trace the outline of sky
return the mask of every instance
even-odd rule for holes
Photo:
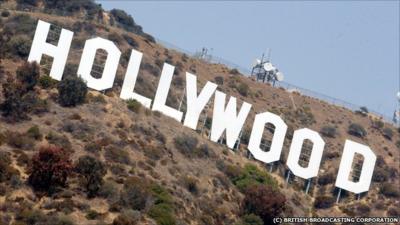
[[[115,8],[122,9],[132,15],[136,23],[142,26],[144,31],[159,39],[173,44],[190,52],[197,52],[203,47],[212,48],[212,55],[225,59],[250,70],[252,62],[271,48],[271,62],[284,73],[286,82],[374,110],[391,117],[398,104],[396,94],[400,89],[399,53],[400,1],[252,1],[109,1],[98,1],[107,11]]]

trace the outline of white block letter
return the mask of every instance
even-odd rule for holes
[[[335,186],[357,194],[363,192],[368,191],[370,186],[371,180],[373,173],[376,160],[376,156],[371,149],[367,146],[348,140],[346,140],[341,160],[337,178],[336,181]],[[358,182],[354,182],[349,180],[349,176],[352,169],[352,164],[354,157],[356,153],[363,155],[364,159],[362,166],[362,170]]]
[[[47,37],[50,29],[51,24],[43,21],[39,19],[37,26],[28,59],[29,63],[30,62],[36,61],[39,65],[43,54],[53,57],[53,62],[49,76],[50,75],[53,79],[61,81],[64,69],[67,59],[71,43],[72,42],[73,32],[62,28],[57,47],[46,42]]]
[[[184,125],[193,129],[196,130],[199,117],[202,111],[216,89],[217,85],[211,82],[207,82],[206,84],[198,96],[197,95],[197,80],[195,75],[186,72],[186,89],[187,107],[187,111],[185,116]]]
[[[121,53],[114,43],[108,40],[101,38],[97,37],[86,41],[85,44],[78,70],[78,74],[81,78],[87,82],[87,86],[96,90],[100,91],[108,89],[112,87],[118,66],[119,61]],[[104,68],[101,78],[95,78],[91,75],[91,71],[95,59],[96,51],[101,48],[107,52],[107,57]]]
[[[215,91],[215,97],[213,115],[211,133],[211,141],[217,142],[220,137],[226,129],[226,142],[228,147],[232,149],[236,141],[249,112],[251,108],[251,104],[244,102],[243,103],[238,115],[237,116],[236,103],[236,98],[231,96],[228,103],[225,109],[225,99],[226,95],[219,91]]]
[[[171,64],[164,63],[163,69],[161,75],[159,83],[155,97],[152,109],[153,110],[159,111],[168,116],[175,119],[180,122],[182,118],[183,113],[180,111],[172,108],[166,105],[166,102],[171,83],[174,70],[174,66],[170,65]]]
[[[289,156],[288,154],[287,164],[289,168],[295,175],[304,179],[308,179],[317,176],[322,156],[325,143],[318,133],[309,129],[305,128],[304,129],[296,130],[294,133],[292,143],[290,149]],[[303,144],[305,139],[310,140],[313,144],[312,151],[309,160],[307,168],[302,167],[298,163],[302,149]]]
[[[140,52],[132,49],[131,55],[130,58],[125,76],[121,91],[120,98],[126,100],[130,99],[134,99],[141,103],[144,107],[150,108],[151,103],[151,99],[148,98],[138,94],[133,91],[134,89],[138,74],[142,57],[143,54]]]
[[[279,160],[281,153],[287,128],[287,126],[281,118],[273,113],[266,112],[264,113],[255,115],[255,118],[250,138],[248,146],[249,151],[251,152],[255,159],[259,160],[266,163],[270,163]],[[267,123],[272,123],[275,127],[273,137],[270,150],[267,152],[263,151],[260,147],[260,145],[266,122]]]

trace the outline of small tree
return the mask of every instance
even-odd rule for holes
[[[39,65],[35,62],[31,63],[27,62],[24,62],[17,70],[17,79],[19,80],[26,91],[32,91],[39,79],[40,74],[40,70]]]
[[[66,107],[75,106],[83,103],[85,99],[88,89],[85,82],[79,77],[73,76],[69,76],[61,81],[58,86],[59,96],[59,102],[61,105]]]
[[[2,85],[3,87],[3,95],[5,100],[4,101],[0,106],[3,116],[11,118],[11,120],[15,121],[19,121],[28,118],[27,113],[28,108],[26,104],[24,103],[22,90],[23,88],[20,83],[16,83],[14,79],[10,78]]]
[[[75,166],[75,170],[84,177],[86,182],[85,183],[86,189],[88,193],[88,197],[93,197],[96,195],[100,188],[103,183],[103,178],[106,173],[106,169],[103,163],[100,161],[90,156],[83,156],[78,159],[78,161]]]
[[[67,178],[70,173],[72,169],[72,165],[68,155],[61,148],[52,146],[40,148],[39,152],[32,157],[31,163],[29,171],[29,177],[28,182],[33,186],[35,190],[42,191],[53,191],[53,189],[59,186],[65,186]]]
[[[258,216],[263,220],[264,224],[271,224],[273,223],[272,219],[279,216],[285,208],[285,204],[286,200],[284,195],[270,186],[264,185],[255,185],[248,188],[245,192],[245,198],[243,199],[242,208],[245,214],[250,214],[252,213]]]

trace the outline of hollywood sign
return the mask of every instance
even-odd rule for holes
[[[204,86],[198,95],[197,86],[197,79],[196,75],[186,72],[186,96],[187,108],[183,122],[183,126],[196,130],[200,115],[206,105],[214,94],[214,104],[210,140],[217,143],[225,131],[226,144],[229,148],[233,148],[252,106],[252,105],[244,101],[238,113],[235,97],[230,97],[226,105],[226,94],[217,90],[217,85],[209,81]],[[77,73],[86,82],[88,87],[101,92],[112,87],[118,66],[121,53],[114,43],[106,39],[96,37],[86,41],[84,47]],[[376,156],[369,147],[346,139],[335,184],[339,188],[358,194],[369,190],[375,164]],[[184,113],[165,104],[167,99],[174,71],[174,66],[164,63],[154,100],[134,92],[134,89],[138,74],[143,53],[132,49],[120,95],[122,99],[135,99],[144,106],[152,110],[161,112],[167,116],[181,122]],[[256,159],[265,163],[271,163],[279,160],[287,130],[287,126],[281,117],[270,112],[256,114],[253,124],[250,139],[247,148]],[[294,175],[305,179],[309,179],[317,176],[319,170],[325,142],[318,133],[307,128],[302,128],[294,132],[287,160],[287,166]],[[50,27],[49,23],[39,20],[28,59],[31,62],[35,61],[40,63],[43,54],[53,57],[53,63],[49,74],[53,79],[61,81],[73,36],[73,32],[65,29],[61,30],[60,36],[57,46],[46,42]],[[96,78],[91,75],[91,71],[96,53],[100,48],[108,53],[101,78]],[[275,128],[270,149],[268,152],[261,150],[260,145],[265,127],[268,123],[272,124]],[[304,140],[308,140],[313,143],[309,162],[307,167],[303,167],[299,164],[299,160]],[[352,164],[356,154],[364,156],[359,180],[355,182],[349,179],[352,168]]]

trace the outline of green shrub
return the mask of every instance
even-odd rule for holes
[[[149,215],[152,218],[156,221],[158,225],[172,225],[176,224],[174,213],[174,207],[172,198],[168,191],[163,188],[162,186],[155,184],[154,183],[151,187],[151,192],[154,199],[154,205],[150,208]]]
[[[331,208],[335,202],[335,201],[334,197],[330,196],[318,196],[317,198],[316,196],[314,203],[314,207],[317,209],[322,209]]]
[[[348,128],[348,132],[349,134],[357,137],[364,138],[367,134],[366,130],[360,125],[355,123],[352,123]]]
[[[103,183],[103,178],[107,171],[104,164],[100,161],[90,156],[83,156],[78,159],[78,161],[75,166],[75,170],[85,178],[85,184],[86,190],[88,194],[88,197],[95,197]]]
[[[386,139],[391,140],[392,140],[393,134],[393,130],[389,128],[385,128],[382,130],[382,134]]]
[[[85,99],[88,89],[85,82],[81,79],[83,78],[73,76],[69,76],[61,81],[58,86],[59,96],[59,102],[61,105],[66,107],[75,106],[83,103]]]
[[[249,187],[251,186],[258,185],[265,185],[270,186],[273,188],[277,188],[277,181],[266,172],[258,169],[256,165],[250,164],[246,164],[244,168],[242,169],[238,167],[237,166],[234,170],[235,166],[231,167],[229,167],[225,168],[225,172],[235,186],[237,186],[239,190],[244,191]],[[230,168],[231,170],[232,171],[227,170]]]
[[[325,137],[335,138],[337,134],[336,128],[331,126],[325,126],[323,127],[322,127],[321,131],[320,131],[322,135],[327,136]]]
[[[68,138],[67,136],[59,134],[52,132],[49,132],[45,138],[49,143],[60,147],[66,150],[72,149],[71,148],[71,143]]]
[[[18,57],[23,58],[27,57],[30,51],[31,42],[32,40],[25,35],[18,35],[14,37],[6,44],[6,49],[8,53],[12,53],[13,56],[17,56]]]
[[[262,225],[264,224],[262,219],[258,216],[254,214],[247,214],[242,217],[240,222],[235,225]]]
[[[27,137],[29,137],[36,140],[42,140],[43,136],[40,131],[39,127],[36,125],[35,125],[31,127],[27,130],[26,134],[29,136]]]
[[[136,100],[134,99],[130,99],[126,101],[128,109],[136,113],[139,113],[141,108],[141,104]]]
[[[89,210],[86,214],[86,215],[85,217],[89,220],[93,220],[97,219],[100,215],[97,211],[93,210]]]
[[[161,204],[157,204],[152,207],[151,208],[148,214],[150,217],[154,219],[157,223],[157,225],[174,225],[177,223],[173,214],[173,210],[170,205],[162,203]]]
[[[55,80],[48,75],[45,75],[40,77],[38,82],[41,87],[45,89],[49,89],[55,87],[58,82],[58,81]]]

